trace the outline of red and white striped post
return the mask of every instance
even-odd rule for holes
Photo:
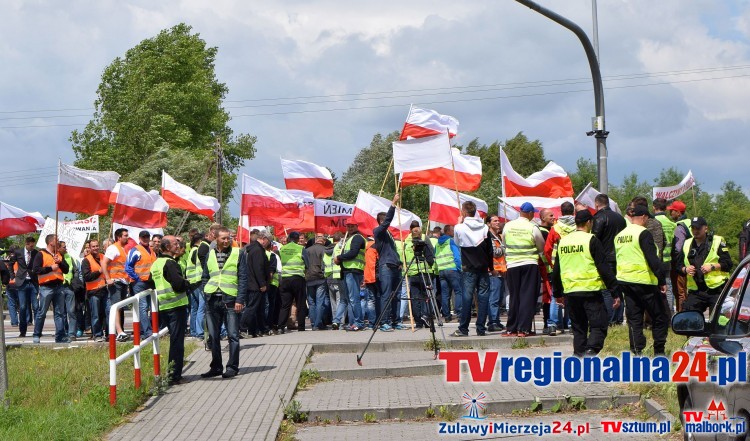
[[[139,302],[134,303],[132,308],[133,316],[133,320],[132,324],[133,328],[133,337],[134,347],[140,347],[140,319]],[[141,388],[141,365],[140,350],[134,354],[134,382],[136,390]]]
[[[158,305],[157,296],[155,292],[151,297],[151,315],[152,331],[153,335],[158,335],[159,331],[158,309]],[[155,338],[153,341],[153,360],[154,376],[158,379],[160,376],[160,361],[159,338]]]

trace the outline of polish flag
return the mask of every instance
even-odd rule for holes
[[[346,220],[351,217],[354,209],[354,205],[336,201],[324,199],[315,199],[314,204],[315,226],[315,231],[319,233],[332,234],[337,231],[346,232]]]
[[[501,203],[503,202],[514,209],[515,211],[520,212],[520,207],[523,203],[528,202],[532,204],[536,210],[535,217],[539,218],[538,211],[544,208],[551,209],[557,219],[561,216],[561,209],[560,207],[562,203],[567,202],[574,203],[573,197],[555,198],[551,198],[524,196],[524,197],[500,197]]]
[[[300,217],[292,219],[288,218],[280,218],[275,220],[269,219],[269,225],[274,227],[276,231],[282,231],[286,230],[287,232],[296,231],[301,233],[314,232],[315,228],[314,197],[312,192],[300,190],[288,190],[286,191],[295,197],[300,211]]]
[[[377,214],[381,212],[387,212],[391,206],[391,201],[360,190],[357,198],[351,219],[358,223],[358,228],[360,233],[366,235],[372,235],[374,228],[378,226],[377,221]],[[389,230],[396,240],[409,235],[411,222],[415,220],[422,224],[421,219],[416,215],[407,210],[401,209],[399,214],[398,208],[391,224]]]
[[[266,226],[251,226],[249,222],[249,217],[246,215],[241,215],[236,236],[235,238],[238,242],[243,243],[248,243],[250,239],[250,232],[255,229],[262,231],[268,230]]]
[[[132,183],[121,183],[117,197],[113,213],[113,223],[117,223],[134,227],[145,229],[150,229],[161,228],[167,225],[167,213],[169,206],[156,190],[148,191]]]
[[[444,224],[455,225],[457,220],[461,213],[456,196],[454,191],[438,186],[431,185],[429,188],[430,201],[429,220]],[[460,204],[469,201],[475,202],[477,209],[477,213],[481,218],[485,218],[489,210],[486,202],[480,199],[461,193],[459,193]]]
[[[593,214],[597,213],[596,212],[595,205],[595,198],[601,193],[593,187],[591,181],[587,185],[575,199],[576,202],[587,206],[588,210]],[[610,208],[614,211],[621,214],[619,207],[615,201],[609,198]]]
[[[27,212],[14,206],[0,202],[0,238],[3,238],[16,235],[35,232],[45,223],[45,219],[38,212]]]
[[[118,173],[111,171],[91,171],[60,163],[57,191],[57,210],[76,213],[106,215],[108,211],[110,194],[120,177]]]
[[[321,198],[332,197],[334,185],[332,176],[328,169],[309,162],[298,160],[286,160],[282,158],[281,165],[286,187],[289,190],[295,189],[312,192],[314,197]]]
[[[518,219],[520,216],[520,212],[513,207],[505,203],[500,200],[498,204],[498,216],[502,222],[508,222],[515,219]]]
[[[402,141],[396,141],[392,143],[393,151],[393,161],[394,173],[417,172],[429,171],[441,167],[451,167],[451,150],[448,135],[444,133],[433,136]]]
[[[170,208],[185,210],[189,212],[199,214],[207,217],[212,221],[214,217],[214,213],[220,209],[220,203],[216,198],[208,196],[201,195],[191,188],[173,179],[170,175],[163,171],[162,178],[162,196]]]
[[[401,187],[419,184],[436,185],[448,188],[456,188],[460,191],[475,191],[479,189],[481,183],[482,173],[482,166],[480,158],[476,156],[466,155],[462,154],[458,149],[452,147],[451,152],[453,160],[453,168],[450,164],[446,167],[440,167],[433,169],[422,171],[401,173]],[[454,176],[454,167],[455,169],[455,179]]]
[[[501,148],[500,153],[503,190],[503,195],[508,197],[525,196],[533,196],[545,198],[573,197],[573,189],[571,180],[563,168],[551,161],[545,166],[543,170],[534,173],[527,178],[524,178],[514,171],[504,151]]]
[[[404,140],[414,138],[419,138],[431,136],[443,133],[447,133],[451,138],[457,135],[459,122],[456,118],[446,115],[442,115],[433,110],[417,108],[412,106],[408,115],[399,139]]]
[[[301,214],[297,199],[290,191],[279,189],[259,180],[243,174],[242,187],[241,214],[249,215],[249,222],[256,224],[268,224],[269,221],[277,221],[279,218],[301,220]]]

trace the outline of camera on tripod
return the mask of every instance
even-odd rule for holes
[[[425,253],[426,243],[424,240],[420,239],[412,239],[412,246],[414,253],[416,257],[424,258],[425,257]]]

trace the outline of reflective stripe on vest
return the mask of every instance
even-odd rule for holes
[[[555,266],[555,257],[560,239],[577,230],[576,229],[575,226],[571,226],[564,223],[558,221],[554,224],[552,228],[558,235],[558,239],[556,243],[554,243],[552,251],[550,265],[553,269]]]
[[[504,228],[503,232],[505,237],[506,259],[507,264],[509,265],[521,262],[537,263],[538,253],[533,233],[534,225],[529,221],[525,219],[518,219],[507,223]]]
[[[75,262],[72,257],[67,252],[63,258],[68,263],[69,269],[68,273],[63,275],[64,279],[64,282],[68,285],[70,285],[73,278],[74,272]]]
[[[38,275],[38,283],[42,285],[54,282],[55,281],[64,281],[64,276],[61,269],[58,267],[57,269],[47,273]],[[43,257],[42,267],[50,267],[56,264],[51,254],[46,251],[40,251]],[[57,255],[62,261],[62,257],[58,254]]]
[[[188,301],[186,293],[175,293],[172,286],[164,277],[164,267],[169,258],[163,257],[159,257],[152,263],[150,273],[154,283],[158,301],[158,310],[163,311],[173,309],[182,306],[188,305]]]
[[[326,262],[326,277],[329,277],[333,279],[341,279],[341,266],[334,263],[333,260],[341,254],[343,244],[341,241],[335,245],[332,251],[332,256],[324,255],[324,262]]]
[[[436,256],[435,258],[437,265],[439,271],[452,270],[454,271],[457,270],[453,253],[450,243],[452,239],[448,239],[442,243],[438,243],[436,250]]]
[[[493,270],[497,271],[503,275],[507,272],[507,267],[506,258],[505,254],[498,257],[494,255],[494,248],[501,247],[502,245],[500,238],[494,236],[494,234],[492,235],[493,255]]]
[[[280,281],[281,275],[277,270],[273,274],[269,283],[273,286],[274,286],[278,287],[280,285]],[[269,261],[269,269],[273,253],[270,251],[266,250],[266,255]],[[275,265],[273,268],[275,271],[277,268]],[[277,260],[279,258],[278,257],[274,255]]]
[[[341,265],[344,269],[354,269],[364,271],[365,263],[365,252],[364,248],[361,248],[354,259],[343,261]],[[354,237],[359,236],[364,242],[364,237],[359,234],[355,234],[348,239],[344,247],[342,254],[348,253],[350,249],[352,241]]]
[[[90,254],[86,258],[89,262],[91,273],[100,272],[98,278],[93,281],[89,282],[85,282],[85,287],[87,292],[94,291],[103,288],[106,284],[104,277],[101,273],[101,267],[98,261]]]
[[[639,243],[639,236],[646,229],[642,226],[634,224],[630,224],[614,238],[614,242],[616,257],[617,280],[624,282],[648,285],[657,285],[658,281],[656,277],[649,267]]]
[[[203,273],[203,269],[199,259],[197,255],[198,249],[197,247],[191,250],[187,265],[186,271],[186,275],[187,279],[190,284],[194,284],[200,282],[202,278]],[[196,261],[193,264],[193,258]]]
[[[219,267],[215,249],[210,251],[207,261],[207,268],[209,272],[209,279],[204,288],[204,293],[212,294],[220,290],[223,293],[233,297],[237,297],[238,287],[238,264],[240,248],[230,248],[230,252],[221,270]]]
[[[304,277],[305,271],[304,261],[302,257],[302,252],[304,247],[295,243],[289,243],[281,247],[279,253],[281,260],[283,273],[282,278],[297,276]]]
[[[707,272],[704,276],[705,285],[710,289],[716,288],[724,284],[729,277],[729,273],[722,270],[720,264],[719,266],[720,270]],[[712,241],[711,247],[708,254],[703,264],[719,264],[719,263],[718,250],[723,240],[722,236],[714,235]],[[687,257],[694,238],[691,237],[686,240],[683,246],[684,262],[684,266],[691,266]],[[687,280],[688,290],[699,290],[693,276],[687,275]],[[700,271],[700,268],[696,268],[696,271]]]
[[[557,250],[559,261],[559,265],[564,294],[575,292],[589,292],[602,290],[606,287],[600,276],[596,267],[595,262],[590,252],[590,242],[594,235],[581,231],[575,231],[560,239]]]
[[[127,253],[119,242],[113,244],[117,247],[119,254],[117,258],[109,262],[108,267],[108,271],[110,279],[123,279],[128,281],[132,281],[125,271],[125,265]]]
[[[134,268],[135,273],[138,275],[141,281],[147,281],[149,277],[150,268],[152,264],[156,259],[155,253],[150,248],[148,251],[140,244],[136,246],[136,248],[140,255],[139,261],[136,264]]]
[[[663,252],[663,262],[671,262],[672,246],[673,241],[674,237],[674,232],[677,224],[670,219],[664,214],[661,214],[654,217],[661,223],[665,238],[665,246]]]

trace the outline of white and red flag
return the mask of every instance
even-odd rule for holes
[[[327,168],[308,162],[300,160],[288,160],[281,158],[281,165],[286,187],[289,190],[300,190],[312,192],[316,198],[324,198],[332,196],[334,187],[333,178],[330,172]]]
[[[353,215],[354,205],[336,201],[324,199],[315,199],[314,204],[315,226],[315,231],[319,233],[332,234],[337,231],[346,232],[346,220]]]
[[[562,167],[551,161],[540,171],[534,173],[527,178],[524,178],[513,169],[504,151],[501,148],[500,153],[503,190],[503,195],[509,197],[532,196],[546,198],[560,198],[573,196],[573,189],[572,182],[568,175]]]
[[[591,181],[587,185],[575,199],[575,202],[580,203],[587,206],[588,210],[593,214],[597,213],[596,212],[595,205],[595,197],[602,193],[593,187]],[[621,213],[619,207],[615,201],[609,198],[610,208],[617,213]]]
[[[430,185],[429,189],[430,201],[429,220],[444,224],[455,225],[457,220],[461,213],[459,204],[456,198],[456,192],[439,186]],[[468,201],[474,202],[477,208],[477,215],[482,218],[485,218],[488,212],[488,206],[485,201],[459,192],[459,198],[461,204]]]
[[[175,180],[163,170],[162,177],[162,196],[171,209],[180,209],[205,216],[213,221],[214,213],[220,209],[220,203],[216,198],[199,194],[194,189]]]
[[[377,214],[381,212],[387,212],[391,206],[391,201],[360,190],[357,198],[351,220],[356,221],[360,232],[365,235],[372,235],[374,228],[378,226],[377,221]],[[416,220],[421,225],[421,219],[416,215],[405,209],[397,210],[389,229],[395,239],[405,238],[409,234],[411,222]]]
[[[290,232],[294,231],[304,233],[315,231],[314,196],[310,191],[296,190],[288,190],[286,191],[296,198],[300,214],[298,218],[287,218],[269,219],[268,226],[273,226],[276,231],[285,231]]]
[[[141,187],[131,183],[121,183],[119,189],[113,213],[112,221],[119,224],[146,229],[153,229],[165,227],[167,224],[167,213],[169,206],[156,190],[146,191]]]
[[[418,138],[431,136],[443,133],[447,133],[451,138],[457,135],[459,123],[457,119],[451,116],[440,114],[433,110],[419,108],[412,106],[408,115],[399,139],[404,140],[412,138]]]
[[[301,220],[301,213],[297,197],[289,191],[277,188],[257,179],[248,176],[243,174],[242,187],[241,214],[249,216],[249,223],[259,225],[269,225],[269,221],[278,223],[279,218]]]
[[[240,215],[240,221],[238,225],[237,233],[235,238],[238,242],[242,243],[246,243],[250,241],[250,232],[255,229],[262,231],[267,230],[266,226],[250,226],[248,215]]]
[[[453,189],[457,188],[458,191],[475,191],[479,189],[481,183],[482,173],[482,166],[480,158],[476,156],[462,154],[458,149],[452,147],[451,152],[453,160],[453,164],[428,170],[402,173],[400,182],[402,187],[419,184],[436,185]]]
[[[1,202],[0,203],[0,238],[3,238],[16,235],[35,232],[37,229],[42,227],[45,222],[44,216],[37,212],[27,212],[17,207]]]
[[[498,216],[501,222],[508,222],[515,219],[519,218],[520,214],[518,210],[500,200],[498,204]]]
[[[402,141],[396,141],[392,143],[393,151],[393,161],[394,173],[417,172],[427,171],[442,167],[451,168],[451,150],[447,134],[439,134],[434,136]]]
[[[552,210],[552,211],[558,219],[561,215],[561,204],[565,202],[575,203],[572,197],[556,198],[535,197],[529,196],[524,196],[522,197],[500,197],[501,202],[503,202],[514,209],[516,211],[520,212],[520,207],[523,203],[528,202],[532,204],[536,212],[535,217],[539,218],[538,211],[545,208]]]
[[[111,171],[91,171],[60,163],[57,191],[57,210],[76,213],[106,215],[108,211],[110,194],[120,177],[118,173]]]

